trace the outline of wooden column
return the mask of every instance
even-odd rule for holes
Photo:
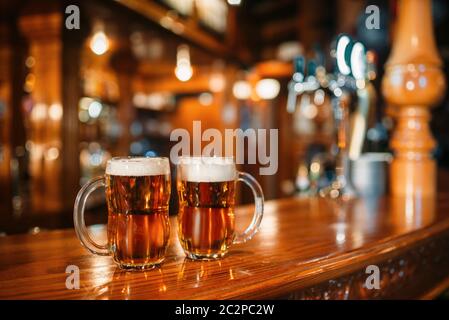
[[[90,29],[87,25],[87,21],[82,20],[81,23],[84,27],[79,30],[70,30],[64,29],[63,34],[62,69],[64,80],[62,84],[62,103],[63,107],[62,128],[62,169],[64,173],[63,177],[62,186],[64,194],[63,199],[63,205],[70,215],[74,204],[75,199],[80,187],[80,163],[79,134],[78,105],[82,95],[81,80],[80,72],[81,56],[84,41],[87,37]]]
[[[62,41],[61,34],[64,21],[61,10],[57,8],[49,8],[44,12],[26,12],[19,19],[19,28],[29,43],[29,56],[35,60],[34,64],[30,69],[29,77],[35,79],[31,94],[33,101],[33,108],[29,116],[29,125],[27,131],[27,139],[33,143],[30,152],[31,198],[31,204],[33,211],[58,212],[62,209],[63,203],[62,199],[63,195],[61,186],[63,174],[61,156],[62,144],[62,118],[63,114],[62,105]]]
[[[431,0],[399,0],[398,17],[391,54],[386,64],[386,70],[382,85],[382,90],[387,102],[398,107],[397,125],[391,141],[391,146],[394,152],[394,159],[392,163],[390,173],[391,193],[396,196],[433,196],[436,191],[436,165],[431,156],[431,151],[435,146],[435,142],[431,134],[429,127],[430,114],[429,110],[443,95],[445,88],[445,82],[443,73],[441,69],[442,63],[437,51],[432,29]]]
[[[12,148],[10,138],[10,130],[12,107],[12,58],[13,51],[10,38],[11,30],[8,24],[3,21],[0,25],[0,193],[2,200],[0,205],[0,209],[7,211],[11,211],[11,169],[10,165],[12,156]]]

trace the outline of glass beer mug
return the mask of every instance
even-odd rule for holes
[[[113,158],[107,162],[106,172],[104,176],[95,178],[86,183],[79,192],[76,199],[74,209],[74,222],[76,233],[80,241],[90,252],[100,255],[112,255],[113,259],[121,268],[130,269],[146,269],[161,263],[164,259],[169,240],[170,228],[169,222],[170,176],[170,167],[168,158],[121,157]],[[105,193],[108,207],[107,244],[98,244],[90,237],[84,221],[84,213],[87,198],[93,191],[102,186],[106,189]]]
[[[264,199],[262,190],[255,178],[246,173],[237,172],[233,157],[180,157],[177,169],[177,186],[179,198],[178,229],[178,238],[187,257],[196,260],[207,260],[221,258],[226,254],[231,244],[242,243],[252,238],[258,230],[262,219]],[[234,229],[235,221],[234,209],[235,201],[235,190],[237,181],[242,181],[252,189],[255,201],[255,212],[250,226],[241,234],[236,234]]]

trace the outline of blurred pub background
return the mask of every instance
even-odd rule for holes
[[[364,152],[389,152],[389,139],[394,123],[394,108],[386,104],[380,92],[381,79],[394,35],[397,7],[397,0],[365,1],[361,0],[109,0],[75,1],[53,0],[0,0],[0,234],[5,235],[72,226],[72,209],[77,190],[90,178],[103,173],[107,159],[117,155],[168,156],[174,142],[170,141],[170,131],[182,127],[191,132],[193,120],[201,120],[202,130],[216,128],[222,131],[227,128],[279,128],[279,168],[276,175],[259,176],[259,164],[245,164],[242,169],[255,175],[262,185],[267,199],[309,194],[312,187],[313,159],[318,154],[327,155],[335,143],[334,123],[331,104],[325,92],[319,90],[299,98],[292,113],[287,110],[289,85],[292,80],[294,59],[299,56],[306,58],[309,75],[320,70],[335,70],[335,40],[338,34],[348,34],[366,47],[370,81],[374,84],[373,108],[363,147]],[[449,107],[447,96],[432,111],[431,129],[438,143],[434,153],[440,168],[449,166]],[[444,0],[432,0],[432,11],[437,45],[447,71],[449,63],[449,3]],[[90,203],[91,223],[106,221],[105,206],[101,192]],[[365,10],[370,4],[380,8],[380,29],[368,30],[365,23],[368,15]],[[66,7],[76,5],[80,11],[80,29],[66,28]],[[321,163],[332,170],[334,160],[330,157]],[[242,191],[241,203],[250,202],[250,197]],[[176,201],[172,201],[172,213],[176,213]]]

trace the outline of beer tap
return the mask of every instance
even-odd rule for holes
[[[288,85],[287,109],[288,113],[292,113],[295,111],[297,102],[297,96],[301,93],[301,89],[305,76],[305,59],[303,56],[299,56],[294,59],[294,72],[291,80]]]
[[[329,187],[322,190],[319,194],[333,198],[349,199],[356,197],[357,193],[352,185],[350,175],[350,160],[357,160],[361,153],[363,146],[369,121],[369,112],[374,110],[375,92],[372,85],[369,81],[368,74],[368,67],[366,59],[366,50],[362,43],[353,41],[349,36],[343,34],[337,37],[335,55],[337,68],[335,78],[329,82],[329,88],[332,95],[332,101],[337,132],[336,177]],[[350,118],[350,108],[353,103],[356,106]]]
[[[294,59],[294,72],[291,80],[288,85],[287,111],[290,113],[294,113],[296,108],[297,102],[297,98],[303,94],[313,92],[320,88],[320,84],[315,74],[316,66],[315,62],[313,60],[309,62],[307,69],[308,73],[306,78],[306,60],[303,56],[299,56]]]
[[[350,174],[350,164],[348,152],[349,148],[349,143],[348,138],[350,129],[349,122],[349,114],[352,97],[348,79],[343,78],[339,75],[337,81],[331,81],[329,88],[332,93],[331,98],[333,108],[334,118],[336,129],[336,156],[335,178],[328,187],[325,188],[320,191],[320,195],[324,196],[328,196],[332,198],[341,198],[348,199],[356,197],[356,193],[351,183]]]
[[[364,46],[359,42],[354,42],[348,35],[341,35],[337,38],[335,51],[336,73],[327,73],[323,66],[316,66],[315,70],[306,79],[304,70],[305,62],[303,56],[295,60],[295,72],[289,84],[289,94],[287,104],[287,111],[291,113],[295,112],[297,96],[321,89],[331,97],[336,130],[336,158],[335,177],[330,185],[320,190],[320,195],[332,198],[350,199],[357,196],[356,192],[351,183],[350,174],[350,160],[356,160],[361,153],[368,123],[368,112],[373,109],[373,98],[374,92],[367,76],[366,52]],[[352,103],[356,105],[351,121],[349,116]]]

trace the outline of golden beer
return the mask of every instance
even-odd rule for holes
[[[224,255],[233,241],[234,235],[234,213],[235,191],[235,181],[209,182],[194,182],[182,180],[178,185],[180,206],[178,221],[178,232],[180,241],[183,248],[193,256],[217,258]]]
[[[168,158],[139,158],[114,158],[108,161],[105,176],[91,180],[80,191],[75,206],[75,227],[77,234],[84,246],[94,253],[102,255],[112,255],[113,259],[120,267],[128,269],[144,269],[161,263],[164,259],[170,236],[169,213],[169,203],[171,187],[170,182],[170,170]],[[107,245],[99,245],[90,239],[89,235],[85,230],[84,222],[82,217],[86,200],[89,194],[98,187],[104,184],[108,210],[108,222],[107,229],[108,241]]]
[[[106,192],[108,208],[108,241],[115,261],[125,267],[135,267],[159,263],[163,261],[169,238],[169,226],[168,205],[170,194],[170,182],[169,177],[165,175],[143,176],[124,176],[106,175]]]
[[[245,173],[237,172],[233,158],[221,157],[181,157],[177,169],[177,187],[179,199],[178,228],[178,237],[185,254],[192,259],[201,259],[205,260],[221,258],[227,253],[230,246],[234,243],[241,243],[250,239],[257,231],[263,215],[263,194],[259,184],[253,177]],[[238,181],[244,182],[252,188],[255,196],[256,206],[255,214],[252,223],[243,234],[235,234],[235,216],[234,212],[236,183]]]

